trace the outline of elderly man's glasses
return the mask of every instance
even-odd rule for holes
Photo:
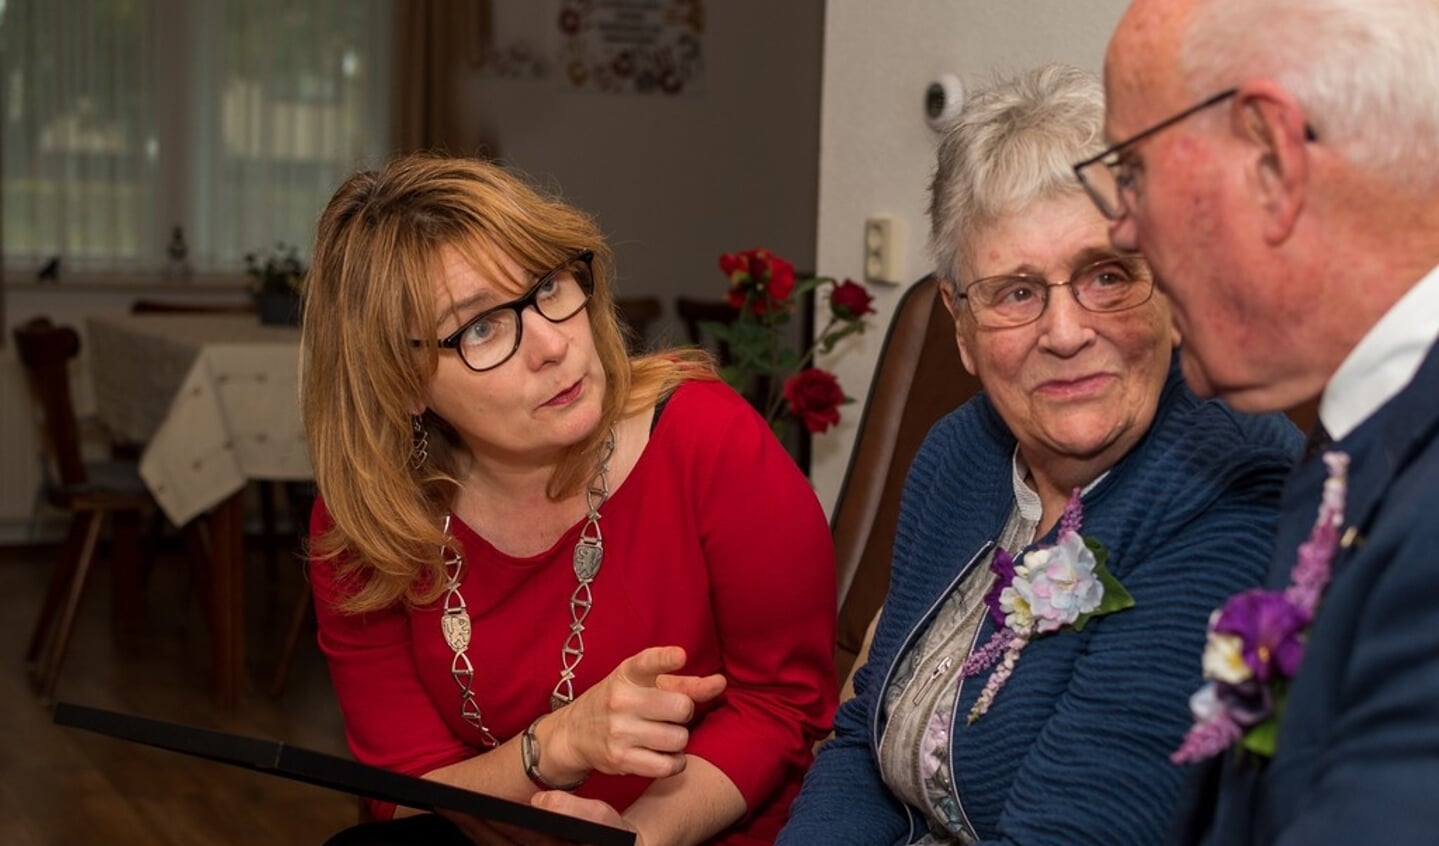
[[[1127,155],[1138,143],[1166,129],[1201,111],[1224,101],[1237,93],[1239,88],[1229,88],[1112,146],[1095,156],[1073,165],[1076,176],[1100,211],[1108,220],[1119,220],[1126,214],[1138,196],[1137,166]]]
[[[1067,286],[1078,304],[1087,311],[1098,313],[1118,312],[1139,306],[1150,299],[1154,290],[1153,279],[1142,257],[1135,254],[1105,258],[1087,265],[1076,272],[1069,280],[1053,283],[1036,274],[1011,274],[987,277],[973,281],[958,296],[967,301],[978,325],[985,328],[998,329],[1018,327],[1037,321],[1047,308],[1052,288]]]
[[[573,317],[585,308],[594,288],[592,264],[594,253],[587,250],[574,255],[556,268],[542,275],[526,294],[514,300],[483,311],[467,321],[455,332],[436,343],[440,348],[456,350],[464,363],[473,371],[481,372],[496,368],[510,359],[521,344],[523,329],[523,311],[532,306],[544,318],[552,323],[559,323]],[[424,346],[427,342],[411,339],[411,346]]]

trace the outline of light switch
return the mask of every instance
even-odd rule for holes
[[[902,240],[900,220],[892,216],[878,216],[866,219],[864,227],[864,273],[866,281],[874,283],[899,284],[903,274],[903,265],[900,253]]]

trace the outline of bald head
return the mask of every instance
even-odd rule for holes
[[[1439,260],[1439,3],[1431,0],[1132,0],[1105,54],[1106,136],[1121,144],[1130,193],[1125,214],[1110,230],[1117,246],[1144,251],[1169,295],[1185,338],[1184,373],[1200,393],[1217,393],[1244,410],[1275,409],[1314,395],[1365,331]]]
[[[1104,78],[1111,111],[1120,112],[1119,117],[1139,112],[1141,106],[1155,114],[1163,114],[1183,104],[1189,97],[1178,69],[1178,48],[1198,0],[1135,0],[1122,17],[1109,43],[1105,59]],[[1111,140],[1127,136],[1116,127],[1128,121],[1106,123]]]

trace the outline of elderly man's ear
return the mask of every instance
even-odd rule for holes
[[[964,319],[959,311],[961,307],[955,293],[955,284],[951,281],[945,280],[939,285],[943,304],[950,314],[954,323],[956,340],[962,363],[969,374],[977,376],[969,348],[970,341],[967,337],[962,323]]]
[[[1259,80],[1243,85],[1236,96],[1232,114],[1233,130],[1252,153],[1242,158],[1247,170],[1245,182],[1256,204],[1260,218],[1260,231],[1269,245],[1280,245],[1291,236],[1306,199],[1310,166],[1309,133],[1302,110],[1292,94],[1273,81]]]

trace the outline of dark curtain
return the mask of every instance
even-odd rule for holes
[[[491,38],[491,0],[405,0],[396,4],[396,28],[393,145],[396,152],[430,150],[461,154],[477,152],[478,140],[462,137],[458,118],[460,82],[467,71],[478,64]]]

